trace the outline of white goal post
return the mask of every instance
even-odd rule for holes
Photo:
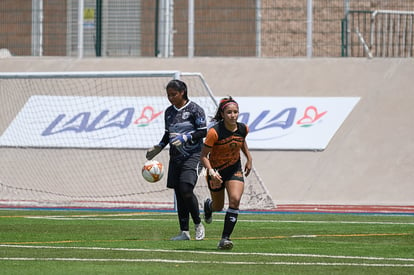
[[[164,131],[163,111],[170,104],[166,98],[165,87],[170,79],[181,79],[187,83],[189,98],[200,104],[205,110],[207,116],[213,116],[217,107],[217,99],[200,73],[172,71],[112,71],[110,72],[50,72],[0,73],[0,207],[11,207],[114,208],[169,209],[174,208],[173,191],[166,188],[166,176],[158,183],[147,183],[141,175],[141,168],[145,161],[146,149],[159,141]],[[246,186],[240,209],[248,210],[271,209],[275,207],[272,198],[255,169],[246,179]],[[195,190],[201,204],[209,194],[204,177],[200,177]],[[168,151],[166,147],[156,159],[168,167]]]

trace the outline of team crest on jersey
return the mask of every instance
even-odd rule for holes
[[[190,116],[190,112],[183,112],[182,117],[182,119],[188,119]]]

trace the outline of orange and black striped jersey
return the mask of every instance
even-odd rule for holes
[[[240,158],[240,151],[244,143],[249,130],[247,125],[237,122],[237,131],[233,132],[226,129],[223,121],[220,121],[211,128],[208,131],[204,144],[207,147],[211,148],[209,159],[211,165],[213,169],[221,170],[227,167],[236,163]]]

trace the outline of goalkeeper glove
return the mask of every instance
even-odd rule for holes
[[[147,150],[146,157],[147,160],[152,160],[155,156],[161,152],[163,148],[161,144],[157,144],[159,145],[155,145],[151,148]]]
[[[189,140],[191,141],[192,137],[191,134],[181,134],[183,135],[178,135],[174,138],[171,140],[171,144],[177,147],[181,146]]]

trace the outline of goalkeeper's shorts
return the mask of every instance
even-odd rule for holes
[[[199,173],[202,168],[200,164],[200,153],[195,153],[197,154],[192,154],[189,158],[183,159],[170,159],[169,164],[167,183],[167,188],[174,188],[178,187],[182,183],[186,183],[195,186],[197,182]]]

